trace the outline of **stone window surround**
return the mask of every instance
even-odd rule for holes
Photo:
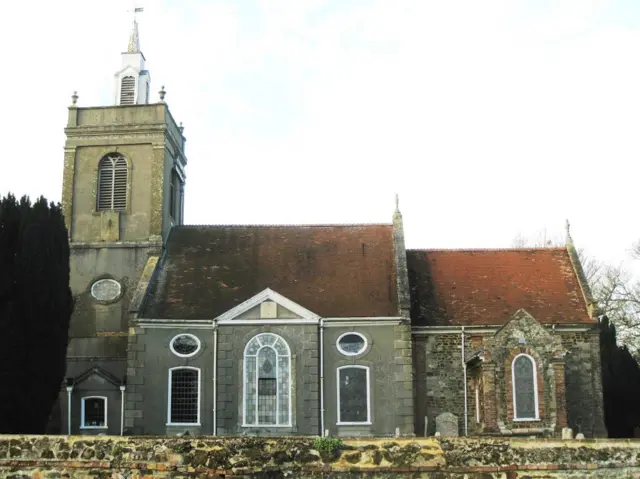
[[[537,421],[540,419],[539,408],[539,402],[537,378],[538,374],[537,369],[537,364],[534,358],[528,354],[524,353],[520,353],[514,357],[511,363],[512,396],[513,404],[513,421]],[[533,369],[534,405],[535,403],[535,417],[531,418],[521,418],[517,417],[516,387],[515,374],[515,370],[514,366],[516,361],[521,357],[525,357],[532,363]]]
[[[171,352],[175,355],[180,358],[191,358],[195,356],[200,352],[202,348],[202,344],[199,338],[193,334],[187,333],[179,333],[170,340],[169,345]],[[197,348],[194,352],[186,354],[178,353],[174,348],[174,341],[178,338],[183,336],[187,336],[195,340],[197,344]]]
[[[108,400],[106,396],[86,396],[81,398],[81,420],[80,429],[108,429]],[[104,406],[104,426],[97,426],[85,425],[85,401],[88,399],[102,399]]]
[[[127,165],[126,200],[126,205],[124,210],[119,210],[118,213],[123,214],[127,214],[131,213],[131,194],[132,184],[133,162],[130,158],[130,154],[120,150],[126,150],[126,147],[117,146],[117,147],[110,146],[101,149],[98,160],[95,164],[93,183],[94,184],[93,197],[93,209],[92,214],[95,216],[100,216],[104,210],[98,209],[99,184],[100,166],[102,159],[110,155],[119,155],[124,157]]]
[[[336,369],[336,417],[337,419],[336,426],[363,426],[372,425],[371,402],[371,387],[370,366],[351,364],[340,366]],[[350,369],[349,368],[366,369],[366,383],[367,415],[367,421],[361,422],[342,422],[340,419],[340,371],[343,369]]]
[[[336,347],[338,351],[342,354],[346,356],[360,356],[364,355],[364,353],[368,351],[369,341],[367,337],[363,334],[358,332],[352,331],[348,331],[341,334],[336,340]],[[361,350],[355,353],[349,352],[344,351],[340,346],[340,342],[343,337],[348,335],[355,335],[361,337],[364,341],[364,345]]]
[[[167,426],[192,426],[194,427],[201,426],[201,411],[202,393],[201,368],[189,366],[178,366],[169,369],[168,374],[167,419]],[[198,391],[197,414],[197,421],[194,423],[175,423],[171,421],[171,402],[172,372],[175,370],[181,370],[183,369],[196,370],[198,374]]]
[[[293,390],[294,372],[291,349],[287,341],[280,335],[269,331],[253,335],[246,343],[243,353],[242,370],[242,381],[241,385],[242,389],[242,415],[240,427],[250,429],[290,428],[294,427],[293,416]],[[246,383],[247,357],[253,358],[257,358],[260,350],[266,346],[261,346],[258,350],[255,355],[247,356],[247,350],[252,341],[265,334],[276,336],[286,346],[288,353],[288,373],[289,379],[288,383],[289,399],[289,421],[285,424],[247,424],[245,419],[247,414],[247,392],[245,387]],[[279,398],[275,400],[277,404]],[[276,421],[279,419],[276,415]]]
[[[504,396],[506,400],[505,416],[500,420],[512,423],[512,427],[517,424],[521,427],[525,427],[529,424],[533,427],[538,427],[539,423],[545,421],[547,409],[547,405],[544,399],[545,397],[546,386],[544,380],[544,376],[539,369],[544,365],[543,359],[538,352],[529,346],[520,345],[512,349],[504,360],[504,374],[503,378],[504,384]],[[537,407],[537,419],[515,419],[515,412],[513,398],[513,376],[512,369],[513,359],[522,354],[528,355],[534,360],[535,370],[536,403]]]

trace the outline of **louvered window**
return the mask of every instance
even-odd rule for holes
[[[127,180],[128,170],[126,161],[124,157],[118,154],[112,154],[106,156],[101,160],[99,166],[97,210],[106,210],[125,211],[127,202]]]
[[[121,92],[120,103],[121,105],[134,104],[135,102],[135,78],[132,76],[127,76],[122,78],[121,83]]]

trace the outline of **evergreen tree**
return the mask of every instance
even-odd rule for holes
[[[33,204],[24,196],[19,202],[11,195],[0,199],[0,433],[43,433],[53,406],[58,397],[65,374],[69,324],[74,301],[69,286],[69,247],[67,233],[60,205],[49,204],[42,196]]]
[[[600,322],[600,342],[605,423],[610,438],[633,438],[634,428],[640,425],[640,411],[638,407],[638,398],[640,398],[640,367],[626,346],[618,346],[615,327],[609,320],[605,315]]]

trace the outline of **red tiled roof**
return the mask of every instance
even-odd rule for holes
[[[540,249],[488,250],[411,250],[407,252],[412,306],[411,312],[413,323],[417,325],[492,325],[503,324],[519,309],[524,309],[542,323],[554,324],[594,323],[588,314],[580,285],[566,249],[546,248]]]
[[[320,316],[333,317],[398,316],[392,225],[324,225],[320,226],[182,226],[174,228],[169,236],[165,258],[154,276],[141,317],[151,318],[198,319],[213,319],[265,289],[270,288]]]

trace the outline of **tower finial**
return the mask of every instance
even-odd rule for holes
[[[137,21],[136,15],[144,10],[143,8],[139,7],[134,7],[133,12],[133,24],[129,39],[128,50],[126,50],[130,53],[135,53],[140,52],[140,47],[138,26]]]
[[[399,212],[399,196],[396,192],[395,197],[395,212]]]
[[[570,244],[572,244],[572,238],[570,232],[570,223],[568,219],[566,219],[565,222],[566,233],[566,237],[565,241],[567,245]]]

